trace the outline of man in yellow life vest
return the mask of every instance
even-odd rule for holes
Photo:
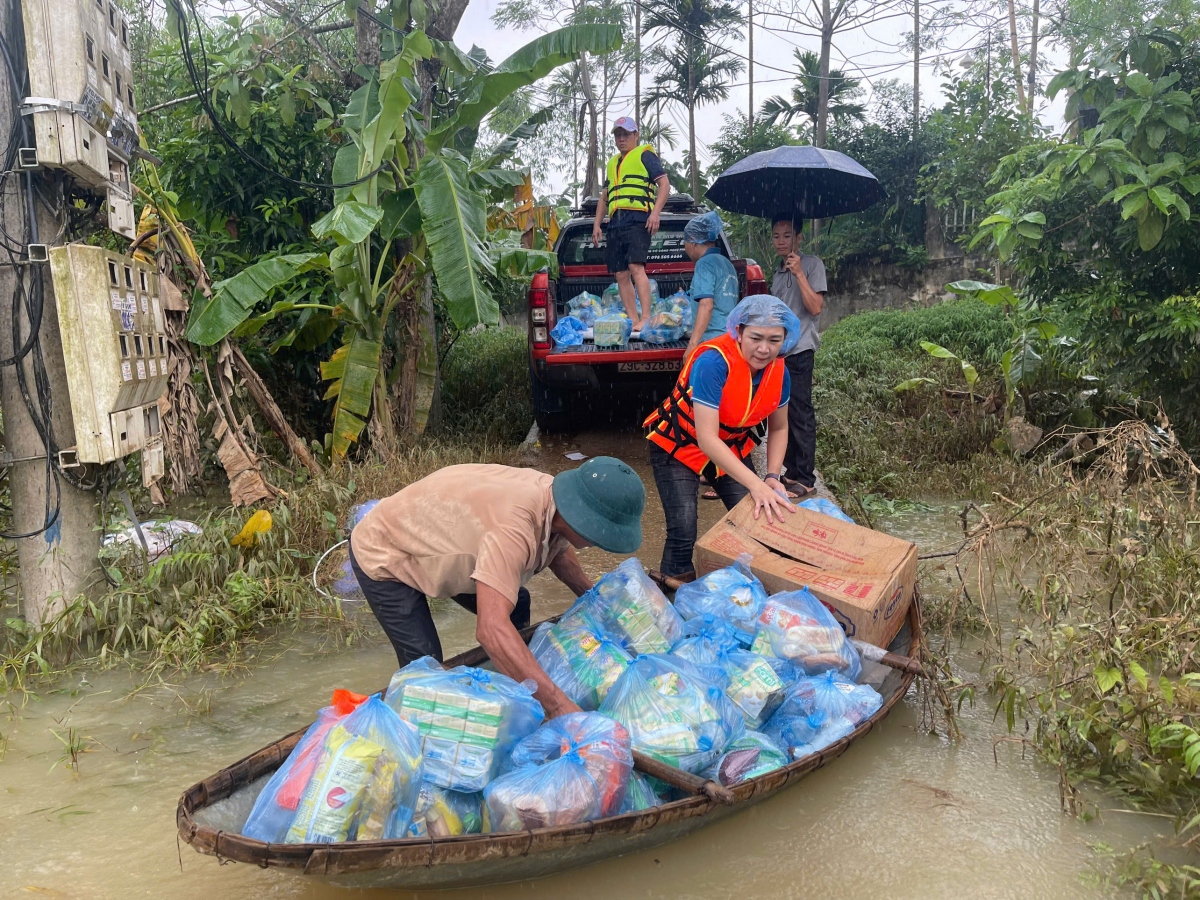
[[[608,214],[606,263],[609,273],[615,276],[624,309],[633,324],[633,332],[639,332],[650,316],[650,288],[645,266],[652,236],[659,229],[661,212],[669,195],[669,180],[657,155],[649,144],[639,144],[639,130],[635,119],[625,116],[614,123],[613,134],[618,151],[607,163],[606,180],[597,207],[593,228],[593,241],[598,246],[602,239],[602,222]],[[642,298],[640,314],[636,298]]]
[[[687,356],[675,387],[644,423],[650,446],[650,459],[666,522],[666,538],[660,570],[671,577],[694,574],[693,550],[697,535],[697,493],[701,474],[730,509],[749,493],[755,502],[754,519],[765,513],[769,522],[795,512],[779,478],[787,446],[790,376],[782,358],[800,340],[800,320],[781,300],[770,295],[750,295],[735,306],[726,321],[726,333],[702,343]],[[762,480],[746,461],[766,430],[768,475]]]

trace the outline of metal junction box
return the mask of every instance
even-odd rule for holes
[[[49,250],[79,462],[107,463],[143,450],[143,475],[162,470],[162,440],[158,401],[167,384],[167,354],[162,297],[156,268],[104,248],[70,243]]]
[[[106,194],[111,229],[134,238],[132,198],[129,189],[128,163],[139,143],[132,81],[129,24],[113,0],[22,0],[31,95],[28,102],[36,111],[32,114],[39,164],[67,170],[83,185]]]

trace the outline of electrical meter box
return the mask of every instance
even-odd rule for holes
[[[139,144],[132,80],[129,23],[113,0],[22,0],[34,127],[39,163],[51,167],[65,169],[83,184],[105,194],[112,229],[133,238],[132,207],[128,186],[128,163]]]
[[[144,480],[162,471],[162,440],[158,401],[168,383],[167,354],[162,296],[157,269],[132,257],[120,255],[106,249],[77,243],[50,248],[49,255],[80,463],[107,463],[142,450]]]

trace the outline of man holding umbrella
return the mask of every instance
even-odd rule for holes
[[[798,344],[785,356],[784,361],[791,378],[792,395],[788,408],[788,444],[784,462],[786,473],[783,480],[786,486],[801,496],[815,491],[815,453],[816,421],[812,398],[812,381],[815,352],[819,344],[818,322],[827,288],[825,267],[819,257],[801,252],[801,223],[788,214],[775,215],[772,227],[772,244],[781,259],[772,279],[772,294],[784,301],[800,320],[801,334]]]

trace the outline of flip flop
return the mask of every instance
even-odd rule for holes
[[[701,499],[706,500],[719,500],[720,498],[716,491],[710,488],[701,495]]]

